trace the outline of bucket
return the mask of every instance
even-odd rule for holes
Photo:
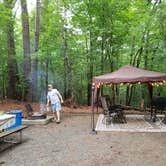
[[[15,124],[9,127],[8,130],[15,128],[22,125],[22,111],[20,110],[13,110],[6,113],[9,114],[16,115],[15,119],[16,117],[15,121]]]

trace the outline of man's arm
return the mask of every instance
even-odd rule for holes
[[[47,105],[49,108],[50,98],[49,100],[49,95],[47,95]]]
[[[61,103],[63,103],[63,99],[61,95],[60,94]]]
[[[61,103],[63,103],[63,99],[60,93],[58,92],[60,91],[56,91],[59,93],[57,93],[59,98],[60,98]]]
[[[49,102],[50,102],[48,98],[47,102],[47,106],[49,106]]]

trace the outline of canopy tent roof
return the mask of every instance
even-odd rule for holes
[[[131,84],[138,83],[148,83],[161,82],[166,83],[166,73],[163,73],[151,71],[141,69],[131,66],[127,66],[129,65],[122,67],[118,70],[114,71],[114,72],[98,76],[97,76],[93,78],[93,82],[96,86],[97,85],[101,83],[107,84],[114,83],[112,84],[125,83],[133,83]]]

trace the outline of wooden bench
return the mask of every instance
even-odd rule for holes
[[[2,132],[1,134],[0,132],[0,142],[3,141],[4,142],[11,143],[15,144],[23,142],[22,141],[22,130],[28,127],[24,125],[20,125],[22,126],[19,126],[10,130]],[[19,141],[9,140],[8,140],[4,138],[14,133],[18,133],[19,131],[20,135],[19,133],[20,138]]]

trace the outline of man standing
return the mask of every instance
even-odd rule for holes
[[[61,95],[57,89],[53,89],[52,85],[48,85],[48,89],[47,100],[47,105],[48,107],[50,102],[51,104],[52,110],[54,114],[55,119],[57,123],[60,123],[60,115],[61,107],[61,103],[63,103],[63,100]]]

